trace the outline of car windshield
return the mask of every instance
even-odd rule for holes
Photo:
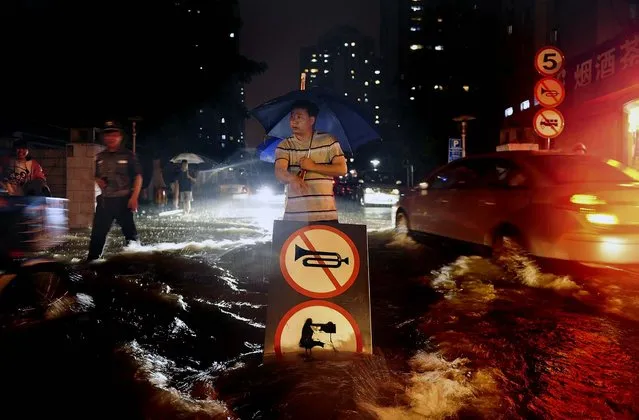
[[[595,157],[579,155],[549,155],[545,156],[535,156],[531,161],[541,172],[547,175],[555,182],[559,184],[580,183],[628,183],[639,182],[639,172],[631,168],[626,167],[619,162],[612,160],[603,161]]]
[[[371,172],[373,173],[368,173],[363,176],[363,178],[366,183],[383,184],[392,184],[393,180],[392,176],[388,173],[378,172]]]

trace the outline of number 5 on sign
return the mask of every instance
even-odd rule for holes
[[[553,76],[560,72],[563,67],[565,61],[563,52],[557,48],[552,46],[548,46],[540,49],[535,56],[535,67],[538,73],[545,76]]]

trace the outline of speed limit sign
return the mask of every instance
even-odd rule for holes
[[[535,67],[538,73],[545,76],[553,76],[560,72],[564,64],[564,55],[562,51],[553,46],[547,46],[540,49],[535,56]]]

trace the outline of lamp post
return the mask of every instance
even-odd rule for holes
[[[471,121],[476,119],[475,117],[468,115],[463,115],[452,119],[454,120],[453,121],[462,123],[461,124],[461,129],[462,151],[462,157],[466,157],[466,143],[467,125],[468,121]]]
[[[378,159],[374,159],[369,162],[373,165],[374,171],[377,171],[377,167],[379,166],[380,162]]]
[[[128,120],[132,122],[132,150],[134,154],[136,151],[136,144],[137,132],[136,125],[137,127],[137,122],[142,121],[142,118],[138,116],[134,117],[130,117]]]

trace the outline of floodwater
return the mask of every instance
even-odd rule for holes
[[[589,418],[637,418],[639,414],[639,380],[639,275],[611,270],[590,270],[575,277],[544,272],[525,256],[513,253],[498,264],[436,244],[420,244],[389,229],[390,210],[344,207],[342,222],[369,224],[374,355],[304,363],[263,365],[261,355],[267,299],[271,225],[279,206],[266,206],[254,211],[248,203],[210,206],[186,217],[161,217],[141,214],[138,219],[143,245],[121,251],[117,234],[108,246],[107,260],[89,269],[76,269],[82,278],[79,297],[62,300],[37,322],[25,322],[2,333],[0,351],[2,418],[23,418],[60,415],[66,418],[300,419]],[[74,263],[84,256],[88,240],[86,232],[77,232],[56,253]]]

